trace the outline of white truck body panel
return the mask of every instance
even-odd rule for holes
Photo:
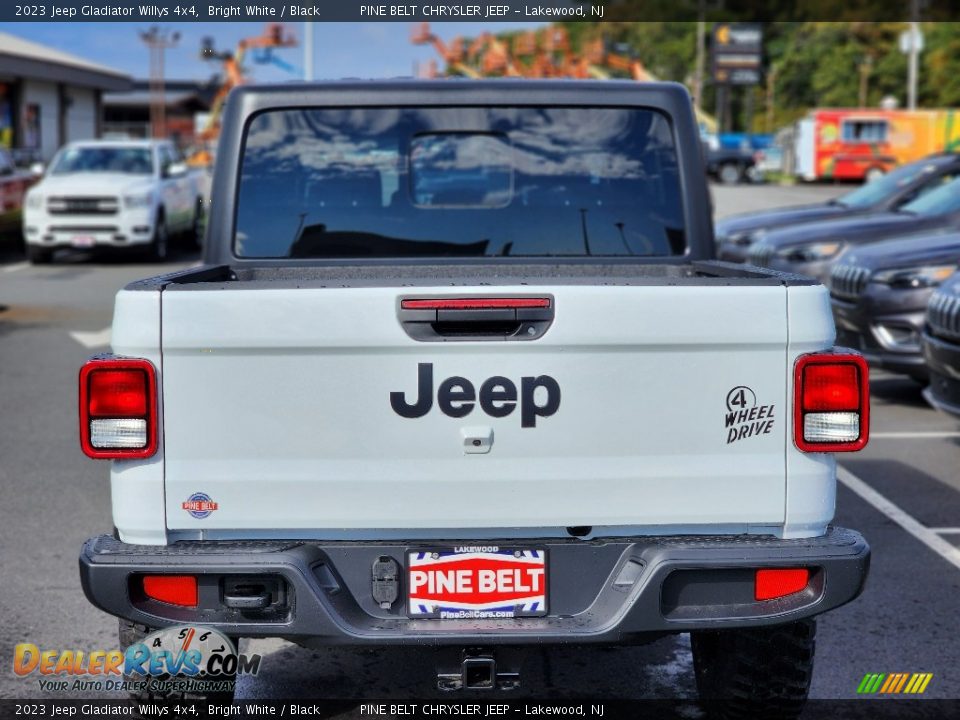
[[[355,531],[358,538],[403,529],[425,533],[458,528],[460,537],[491,528],[629,527],[653,534],[667,527],[713,526],[742,532],[759,525],[776,534],[820,535],[832,514],[832,462],[799,453],[791,441],[791,375],[794,355],[830,346],[833,329],[823,287],[658,285],[647,286],[549,286],[536,289],[555,296],[557,318],[545,336],[534,342],[418,343],[403,332],[396,315],[397,300],[412,293],[401,288],[205,289],[200,285],[169,289],[162,293],[162,359],[157,358],[164,415],[161,453],[141,465],[165,472],[166,527],[170,531],[242,532],[268,537]],[[391,410],[389,394],[401,390],[414,399],[420,362],[434,364],[434,391],[441,380],[459,374],[478,387],[488,377],[554,376],[563,391],[558,412],[522,429],[518,412],[492,419],[477,406],[466,418],[451,418],[434,407],[422,418],[406,419]],[[131,508],[144,500],[129,493],[130,463],[114,463],[114,514],[122,536],[157,542],[158,512]],[[771,432],[728,442],[726,396],[739,384],[753,389],[759,405],[774,405]],[[154,359],[145,348],[135,351],[137,330],[122,317],[161,293],[139,291],[120,293],[114,350]],[[489,454],[465,454],[462,429],[494,431]],[[183,502],[200,491],[217,503],[217,510],[201,520],[182,509]],[[497,287],[505,295],[530,293],[530,286]],[[447,287],[417,288],[418,297],[449,292]],[[462,293],[489,292],[489,287],[467,288]],[[793,313],[788,296],[805,306]],[[157,494],[160,486],[150,483],[142,491]]]
[[[114,523],[123,541],[138,544],[165,544],[166,536],[164,498],[164,457],[163,434],[160,433],[158,451],[153,457],[141,460],[112,461],[111,494]],[[136,292],[122,291],[117,294],[112,330],[112,351],[117,355],[142,358],[151,362],[158,371],[158,383],[162,384],[161,374],[162,360],[160,349],[161,331],[160,292]],[[163,400],[161,392],[158,404],[159,423],[163,422]]]

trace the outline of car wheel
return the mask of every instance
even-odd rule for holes
[[[718,174],[719,179],[722,183],[730,185],[739,183],[742,176],[742,168],[736,163],[732,163],[728,162],[721,165]]]
[[[815,620],[809,619],[785,625],[737,630],[691,632],[691,642],[698,693],[710,717],[731,720],[738,718],[761,720],[796,718],[802,710],[807,698],[812,677],[816,626]]]
[[[32,264],[46,264],[51,262],[52,258],[52,250],[46,248],[38,247],[34,245],[27,245],[26,252],[28,262]]]
[[[873,182],[879,179],[885,175],[886,171],[881,167],[874,166],[874,167],[869,168],[865,174],[865,181],[868,183]]]
[[[204,206],[202,198],[197,198],[193,222],[188,238],[191,249],[202,249],[203,245],[203,238],[205,227]]]
[[[167,258],[169,247],[169,233],[164,215],[161,211],[158,215],[155,227],[154,235],[148,247],[148,256],[151,261],[158,262],[162,262]]]
[[[212,692],[182,691],[174,691],[162,686],[171,678],[161,676],[145,678],[139,675],[125,675],[123,679],[129,683],[145,683],[144,688],[129,691],[131,699],[137,702],[170,701],[174,702],[182,700],[205,701],[228,704],[233,701],[235,689]],[[155,630],[145,625],[130,622],[119,618],[118,634],[121,652],[133,645],[141,642]],[[221,674],[218,679],[235,681],[236,675]]]

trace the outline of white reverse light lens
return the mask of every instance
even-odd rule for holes
[[[821,412],[819,413],[807,413],[804,417],[804,441],[811,442],[833,443],[838,442],[854,442],[860,438],[860,417],[858,412]]]
[[[130,448],[135,449],[147,447],[147,424],[145,419],[95,419],[90,421],[90,443],[95,448]]]

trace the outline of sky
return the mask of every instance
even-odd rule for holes
[[[424,63],[434,58],[441,69],[443,65],[432,46],[414,46],[409,40],[413,23],[314,23],[314,73],[316,79],[333,79],[346,77],[375,78],[413,75],[416,62]],[[127,73],[136,78],[147,78],[149,74],[149,54],[138,33],[150,28],[149,24],[131,23],[49,23],[0,23],[0,30]],[[218,51],[233,50],[240,38],[260,35],[264,25],[257,23],[171,23],[161,26],[181,35],[178,46],[166,52],[166,75],[168,79],[205,80],[219,70],[219,63],[200,60],[199,54],[203,36],[211,36]],[[514,29],[539,27],[540,23],[465,23],[438,23],[431,25],[432,31],[446,41],[458,35],[474,37],[485,30],[498,32]],[[301,77],[270,64],[258,64],[247,60],[248,72],[257,82],[280,82]],[[301,73],[304,65],[302,41],[299,47],[278,51],[277,56]],[[287,23],[287,29],[301,41],[304,23]]]

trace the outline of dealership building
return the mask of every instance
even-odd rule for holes
[[[93,63],[61,51],[0,32],[0,145],[37,160],[47,162],[62,145],[71,141],[95,138],[101,136],[103,115],[102,98],[104,93],[126,91],[133,87],[129,76],[110,68]]]

